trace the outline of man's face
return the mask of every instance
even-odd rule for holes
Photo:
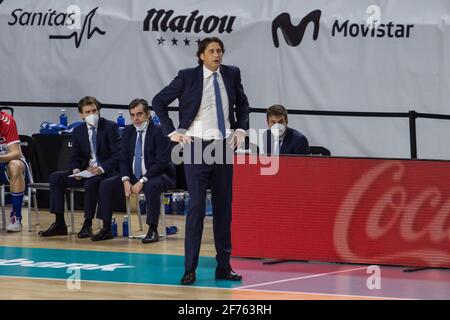
[[[96,105],[94,104],[90,104],[82,107],[82,112],[78,114],[80,114],[81,119],[85,119],[88,116],[92,114],[99,114],[99,110],[98,110]]]
[[[285,125],[287,127],[288,122],[287,118],[286,118],[282,115],[278,116],[274,115],[272,115],[267,119],[267,123],[269,128],[273,125],[277,123]]]
[[[200,58],[203,62],[205,67],[212,71],[216,71],[219,67],[222,62],[223,53],[220,44],[216,42],[211,42],[206,48],[204,52],[200,54]]]
[[[132,122],[135,126],[139,127],[144,123],[149,120],[149,114],[144,111],[144,107],[142,104],[138,104],[135,108],[129,110],[130,118]]]

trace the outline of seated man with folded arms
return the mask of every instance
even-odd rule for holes
[[[147,243],[157,242],[160,238],[157,230],[160,211],[160,193],[175,187],[176,181],[175,167],[171,160],[171,144],[169,138],[164,135],[160,127],[151,121],[148,103],[143,99],[134,99],[129,105],[129,112],[132,124],[125,127],[122,133],[122,139],[120,155],[120,175],[104,180],[101,184],[100,189],[98,213],[97,217],[103,220],[103,227],[100,232],[92,237],[92,241],[98,241],[112,239],[111,225],[113,210],[111,199],[118,197],[130,197],[132,193],[137,195],[143,190],[146,200],[147,223],[149,227],[148,232],[142,242]]]
[[[273,105],[268,108],[266,115],[269,129],[264,134],[264,147],[263,149],[265,154],[273,155],[284,154],[302,154],[306,155],[309,154],[309,144],[307,138],[300,132],[292,128],[288,127],[288,114],[286,109],[280,105]]]
[[[117,124],[100,116],[100,105],[96,98],[87,96],[80,100],[78,104],[79,115],[85,123],[76,127],[73,132],[72,139],[72,147],[69,167],[69,171],[61,171],[52,173],[49,178],[50,182],[50,212],[55,215],[55,222],[46,230],[38,233],[43,237],[47,237],[59,235],[67,235],[67,228],[64,217],[64,196],[66,188],[84,188],[84,205],[85,219],[82,227],[78,234],[78,238],[88,238],[92,236],[92,221],[96,212],[99,186],[101,181],[116,174],[118,170],[120,143],[119,133]],[[88,178],[74,177],[68,175],[79,174],[82,170],[92,175]]]
[[[24,193],[25,188],[28,183],[29,179],[28,167],[25,159],[21,152],[20,141],[15,120],[12,116],[4,112],[0,112],[0,183],[10,185],[12,205],[12,209],[9,222],[6,228],[8,232],[20,232],[22,228],[21,222],[22,218],[21,212]]]

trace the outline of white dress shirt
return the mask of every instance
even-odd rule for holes
[[[146,127],[142,129],[141,136],[142,146],[142,150],[141,155],[142,153],[142,158],[140,159],[137,160],[140,161],[141,161],[142,175],[144,175],[146,174],[146,170],[144,158],[145,142],[146,132],[148,127],[148,123],[144,126]],[[134,157],[133,155],[132,169],[134,175],[134,166],[136,159],[135,155]],[[136,130],[136,138],[135,147],[136,147],[138,135],[138,130]]]
[[[142,150],[141,154],[142,154],[141,163],[142,173],[144,182],[145,184],[148,180],[144,175],[146,174],[145,159],[144,151],[145,149],[145,141],[146,133],[148,126],[148,122],[147,122],[144,128],[140,129],[142,130],[141,134],[142,138]],[[121,179],[123,182],[131,180],[129,179],[131,178],[127,176],[123,176]],[[132,163],[132,169],[134,175],[134,166],[136,159],[134,155]],[[139,130],[136,130],[136,139],[134,151],[136,148],[137,141],[138,135],[137,137],[138,132],[137,131]]]
[[[91,167],[97,166],[97,158],[93,148],[93,142],[92,138],[93,132],[91,128],[94,127],[87,124],[87,128],[90,146],[90,152],[91,158],[89,161],[89,166],[93,166]],[[95,126],[96,135],[98,135],[98,126]]]
[[[213,82],[214,77],[213,72],[203,65],[203,90],[201,103],[197,114],[185,135],[205,139],[222,139],[221,134],[219,130],[217,116],[215,94]],[[217,71],[217,79],[219,86],[221,97],[225,123],[226,137],[228,137],[230,133],[229,104],[227,92],[219,68]]]

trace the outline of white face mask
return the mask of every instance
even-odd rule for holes
[[[143,123],[139,126],[139,127],[134,124],[133,124],[137,131],[141,130],[145,130],[148,124],[148,121],[147,121]]]
[[[282,124],[278,123],[277,123],[273,125],[272,126],[270,129],[272,134],[275,138],[279,138],[282,137],[286,130],[286,126]]]
[[[87,124],[91,126],[97,126],[99,119],[99,115],[97,114],[93,114],[86,116],[84,119]]]

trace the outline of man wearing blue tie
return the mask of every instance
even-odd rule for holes
[[[49,211],[55,215],[55,222],[46,230],[38,233],[43,237],[47,237],[59,235],[67,235],[67,228],[64,218],[64,190],[68,187],[74,188],[81,187],[85,188],[84,198],[85,214],[85,220],[81,229],[78,234],[78,238],[87,238],[92,236],[92,221],[96,212],[99,186],[101,181],[106,178],[110,177],[117,173],[118,167],[120,142],[120,138],[117,124],[113,121],[107,120],[99,116],[100,106],[96,98],[87,96],[80,100],[78,104],[78,109],[80,116],[85,123],[75,128],[72,137],[72,147],[69,167],[69,171],[61,171],[52,173],[49,178],[50,184],[50,207]],[[92,176],[88,178],[83,178],[76,176],[69,177],[69,175],[75,175],[85,170]]]
[[[176,181],[175,167],[170,158],[171,150],[171,142],[162,132],[160,127],[151,121],[149,107],[147,101],[143,99],[134,99],[129,105],[129,112],[132,123],[123,129],[120,156],[120,175],[105,180],[101,183],[99,199],[98,218],[103,219],[103,228],[90,239],[97,241],[112,239],[111,223],[113,211],[111,199],[116,198],[124,199],[132,194],[138,195],[143,190],[146,200],[147,224],[149,228],[146,236],[142,239],[142,243],[151,243],[159,241],[159,234],[157,230],[160,211],[160,193],[175,187]]]
[[[171,140],[184,145],[184,169],[190,198],[186,220],[185,249],[185,272],[181,280],[181,284],[188,285],[195,283],[205,214],[205,201],[208,183],[211,187],[213,210],[213,227],[217,265],[215,273],[216,279],[239,281],[243,277],[233,271],[230,264],[231,247],[232,185],[233,166],[229,156],[235,148],[241,144],[248,128],[249,112],[248,100],[244,92],[239,68],[234,66],[221,65],[224,52],[224,45],[218,37],[204,38],[199,44],[197,54],[199,67],[180,70],[176,78],[153,98],[152,105],[160,120],[163,131]],[[168,107],[176,98],[179,102],[179,126],[177,130],[168,115]],[[209,150],[214,150],[212,156],[215,162],[207,161],[203,156]],[[226,155],[224,160],[222,155]]]

